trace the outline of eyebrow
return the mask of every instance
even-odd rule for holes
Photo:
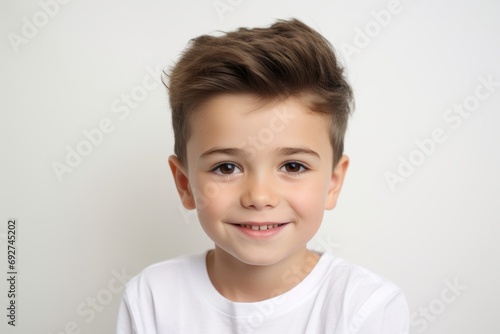
[[[241,156],[245,156],[246,154],[245,150],[238,148],[227,148],[216,147],[203,152],[199,159],[202,159],[212,155],[221,154],[226,155]],[[281,147],[277,149],[276,148],[276,152],[281,155],[287,155],[304,154],[311,155],[320,159],[320,155],[316,152],[308,148],[298,147]]]
[[[302,154],[306,154],[314,156],[320,159],[320,155],[316,152],[308,148],[304,148],[298,147],[299,148],[293,147],[282,147],[277,149],[278,153],[282,155],[289,155]]]
[[[245,155],[244,150],[236,148],[225,148],[215,147],[204,152],[200,157],[200,159],[202,159],[212,155],[220,154],[229,155],[241,156]]]

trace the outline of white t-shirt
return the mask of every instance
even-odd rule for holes
[[[271,334],[284,333],[386,334],[407,334],[409,330],[409,312],[406,300],[401,290],[391,282],[359,266],[355,265],[335,256],[330,252],[324,252],[311,272],[294,288],[276,297],[258,302],[234,302],[227,299],[216,290],[209,279],[206,267],[206,253],[184,256],[152,265],[133,278],[127,285],[118,316],[117,334],[162,334],[171,333],[184,334],[267,333]]]

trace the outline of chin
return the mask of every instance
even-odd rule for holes
[[[233,253],[231,254],[234,258],[243,263],[247,265],[254,266],[268,266],[273,265],[281,261],[287,257],[283,255],[281,256],[274,252],[270,252],[267,250],[262,250],[261,252],[257,252],[249,253],[251,252]]]

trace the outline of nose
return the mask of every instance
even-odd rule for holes
[[[243,207],[256,210],[261,210],[273,208],[277,206],[280,198],[275,184],[270,177],[265,177],[262,175],[259,176],[249,177],[245,183],[241,198],[241,203]]]

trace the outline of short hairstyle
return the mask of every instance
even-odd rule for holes
[[[344,75],[344,69],[338,61],[332,46],[322,35],[297,19],[278,21],[266,28],[242,28],[219,36],[203,35],[192,39],[180,58],[171,70],[167,86],[172,114],[172,122],[175,140],[174,151],[182,164],[187,167],[186,146],[191,133],[190,120],[197,107],[211,98],[221,94],[249,93],[266,100],[285,98],[291,96],[300,96],[311,110],[331,116],[330,141],[333,151],[333,167],[335,167],[343,153],[345,135],[348,117],[354,106],[352,89]]]

